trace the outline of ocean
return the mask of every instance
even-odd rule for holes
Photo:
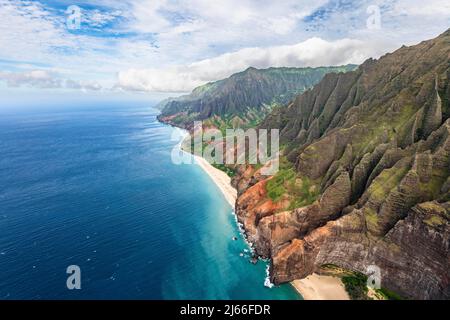
[[[297,299],[301,298],[289,284],[271,288],[264,286],[266,263],[260,260],[255,266],[250,261],[247,245],[240,234],[231,208],[209,176],[197,165],[176,165],[171,162],[171,150],[179,142],[170,140],[173,129],[156,121],[158,111],[149,107],[147,103],[134,101],[113,103],[96,101],[75,106],[65,103],[53,108],[38,107],[22,110],[4,109],[0,113],[0,299]],[[69,265],[78,265],[81,271],[81,289],[69,290],[66,285],[67,276],[66,270]]]

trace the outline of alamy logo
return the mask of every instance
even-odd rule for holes
[[[69,290],[80,289],[81,289],[81,270],[79,266],[77,265],[71,265],[67,267],[66,272],[66,273],[70,275],[67,279],[66,284],[66,285]]]
[[[381,270],[378,266],[374,265],[369,265],[366,270],[366,275],[368,276],[367,281],[367,285],[369,288],[376,289],[380,289],[381,287]]]
[[[172,141],[180,142],[172,150],[171,156],[173,164],[193,164],[196,156],[202,157],[211,164],[233,165],[240,164],[246,164],[261,165],[261,175],[273,175],[278,171],[279,165],[279,130],[255,129],[251,128],[246,130],[240,129],[225,129],[225,137],[220,130],[211,128],[204,130],[201,120],[194,123],[193,136],[189,133],[185,134],[179,129],[174,131],[172,135]]]
[[[368,29],[373,30],[377,30],[381,29],[381,18],[380,7],[376,5],[371,5],[367,8],[366,12],[370,15],[366,21],[366,25]]]
[[[66,23],[67,29],[72,30],[76,30],[80,29],[81,25],[81,9],[79,6],[75,5],[70,5],[66,10],[67,17],[66,19]]]

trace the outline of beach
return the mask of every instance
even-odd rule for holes
[[[306,300],[349,300],[349,297],[343,285],[341,280],[337,277],[313,274],[303,279],[291,281],[291,284],[300,295]],[[208,161],[203,158],[198,156],[194,156],[197,164],[207,173],[220,190],[229,204],[234,209],[237,196],[237,190],[231,186],[231,178],[223,171],[212,166]]]
[[[237,190],[231,186],[231,179],[226,173],[221,170],[214,167],[203,158],[198,156],[194,155],[196,162],[194,162],[198,165],[206,172],[221,191],[227,201],[234,210],[237,195]]]
[[[314,273],[301,280],[295,280],[291,282],[295,289],[302,295],[305,300],[349,300],[349,297],[341,280],[339,277],[330,276],[326,275],[319,275]]]

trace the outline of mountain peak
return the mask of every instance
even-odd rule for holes
[[[191,94],[183,97],[164,101],[160,119],[185,128],[190,128],[194,120],[208,120],[212,118],[219,118],[219,122],[226,123],[232,127],[236,123],[245,126],[253,126],[264,118],[274,105],[284,105],[297,95],[303,92],[321,80],[324,75],[331,72],[338,72],[352,70],[356,67],[350,64],[349,66],[310,68],[278,68],[258,69],[254,67],[250,67],[243,71],[232,75],[228,78],[214,82],[195,88]],[[222,125],[215,121],[214,126]],[[242,121],[230,121],[237,118]]]
[[[258,69],[252,66],[248,67],[244,72],[255,71],[257,71],[261,69]]]

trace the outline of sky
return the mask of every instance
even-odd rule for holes
[[[193,0],[189,1],[167,0],[104,0],[82,1],[50,0],[32,1],[0,0],[0,96],[20,96],[29,92],[126,94],[138,93],[157,98],[185,93],[202,84],[224,78],[250,67],[262,68],[288,66],[295,67],[338,65],[352,63],[359,64],[369,57],[377,58],[404,45],[410,45],[435,37],[450,27],[450,0],[371,0],[367,1],[337,0],[283,0],[275,1],[257,0]]]

